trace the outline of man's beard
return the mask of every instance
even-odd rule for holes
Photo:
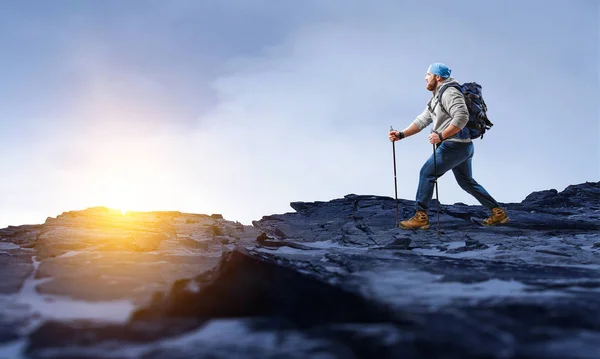
[[[427,89],[428,90],[433,92],[436,89],[437,85],[437,81],[438,80],[434,79],[430,82],[428,82],[426,87]]]

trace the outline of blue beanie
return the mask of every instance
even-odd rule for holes
[[[451,71],[445,64],[441,63],[434,63],[429,66],[429,67],[427,72],[433,74],[433,75],[437,75],[443,78],[447,78],[450,77]]]

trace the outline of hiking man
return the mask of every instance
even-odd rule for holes
[[[416,214],[410,219],[400,222],[399,227],[406,229],[426,229],[430,227],[428,215],[429,204],[432,197],[436,180],[446,172],[452,170],[457,181],[461,188],[474,197],[484,206],[491,210],[492,215],[483,221],[483,225],[495,225],[507,223],[509,219],[496,200],[480,185],[473,179],[471,163],[474,152],[474,147],[466,125],[469,119],[469,113],[462,92],[454,86],[445,87],[451,84],[458,84],[453,77],[450,77],[451,71],[444,63],[434,63],[429,66],[425,79],[427,90],[431,91],[433,95],[425,109],[404,131],[389,131],[389,141],[397,141],[413,135],[419,132],[433,122],[433,129],[429,137],[429,142],[437,146],[436,151],[437,162],[435,165],[433,154],[424,164],[420,172],[419,184],[416,195]],[[442,90],[441,105],[436,95]]]

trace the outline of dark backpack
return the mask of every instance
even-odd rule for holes
[[[473,82],[460,85],[457,83],[451,83],[441,88],[437,95],[439,105],[444,112],[450,115],[443,106],[441,99],[443,92],[449,87],[455,87],[463,94],[469,114],[469,120],[467,124],[458,135],[458,137],[475,139],[476,138],[483,138],[484,133],[492,127],[493,125],[487,117],[487,107],[482,96],[482,87],[478,83]]]

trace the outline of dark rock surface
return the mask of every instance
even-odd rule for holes
[[[388,197],[350,195],[327,202],[295,202],[290,205],[297,212],[266,216],[253,223],[253,228],[224,220],[220,215],[205,216],[168,212],[143,213],[124,219],[105,209],[69,212],[36,227],[0,229],[0,253],[6,254],[8,271],[0,315],[0,356],[14,354],[29,358],[469,358],[600,358],[600,182],[572,185],[561,192],[550,190],[533,193],[520,203],[503,204],[512,220],[503,227],[481,227],[477,220],[489,216],[481,206],[441,205],[439,237],[435,210],[430,212],[431,231],[404,231],[394,227],[396,202]],[[413,201],[399,200],[400,219],[413,215]],[[36,301],[23,299],[32,292],[46,299]],[[49,310],[62,311],[62,315],[48,315]],[[65,296],[72,300],[61,306]],[[66,307],[76,313],[65,315]]]

